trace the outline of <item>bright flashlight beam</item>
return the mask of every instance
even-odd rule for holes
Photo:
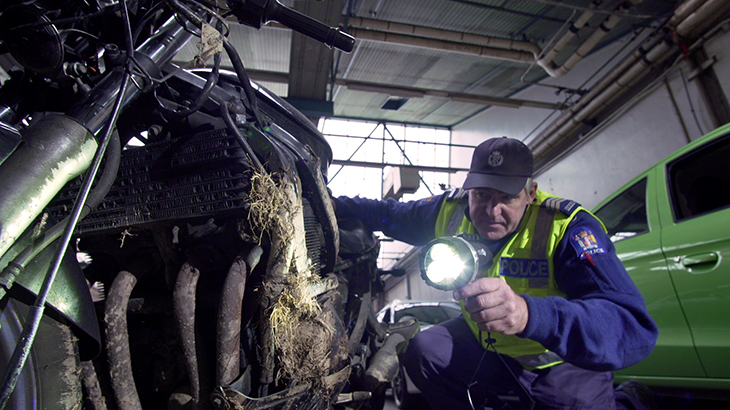
[[[428,255],[430,262],[426,268],[426,274],[433,283],[439,284],[452,282],[458,278],[464,269],[465,264],[456,250],[452,247],[442,243],[434,245],[429,251]]]

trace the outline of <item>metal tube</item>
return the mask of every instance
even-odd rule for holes
[[[362,17],[350,16],[348,22],[349,28],[355,28],[375,30],[386,32],[392,32],[427,38],[431,38],[449,41],[470,43],[486,46],[491,46],[505,49],[526,51],[531,53],[536,57],[542,52],[538,45],[529,42],[490,36],[480,35],[462,32],[388,21],[372,19]]]
[[[548,50],[544,52],[544,56],[537,61],[538,65],[546,69],[548,73],[557,68],[552,62],[557,55],[577,34],[580,29],[587,24],[589,20],[593,17],[594,13],[593,11],[585,11],[571,26],[555,44]],[[599,6],[601,1],[600,0],[593,3],[593,5],[596,9]],[[556,74],[550,74],[551,76],[555,77],[559,76]]]
[[[84,391],[84,395],[91,404],[94,410],[107,410],[107,408],[96,371],[91,361],[85,361],[81,363],[82,371],[82,383]]]
[[[121,410],[142,410],[141,403],[135,385],[132,372],[127,321],[127,305],[132,291],[137,282],[137,278],[131,273],[127,271],[120,271],[114,280],[105,303],[105,332],[107,340],[107,352],[110,368],[111,381],[117,406]]]
[[[217,332],[217,356],[216,379],[218,385],[229,385],[239,376],[240,364],[241,322],[242,322],[241,313],[247,275],[246,261],[239,255],[234,261],[225,280],[218,311]]]
[[[49,115],[41,119],[30,128],[24,137],[24,141],[0,168],[0,188],[3,193],[0,203],[0,255],[5,253],[64,185],[87,169],[97,148],[97,144],[94,138],[82,125],[70,118],[59,115]]]
[[[727,0],[708,0],[693,11],[677,25],[676,30],[678,35],[686,37],[692,37],[698,31],[705,28],[715,20],[717,16],[723,15],[728,6]]]
[[[201,272],[186,261],[179,271],[173,294],[174,313],[178,326],[183,350],[186,360],[192,398],[193,409],[198,409],[200,402],[200,395],[201,387],[197,356],[195,332],[195,307],[197,283]]]

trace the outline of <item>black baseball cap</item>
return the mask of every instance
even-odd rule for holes
[[[528,180],[533,174],[533,155],[529,148],[522,142],[511,138],[503,137],[486,140],[476,147],[472,157],[470,169],[463,186],[464,189],[483,188],[494,189],[512,195],[517,195],[524,188]]]

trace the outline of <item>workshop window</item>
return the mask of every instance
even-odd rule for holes
[[[646,206],[646,192],[647,180],[644,178],[614,198],[595,213],[598,218],[603,222],[607,229],[609,236],[614,243],[627,238],[649,231],[649,226],[647,221]]]

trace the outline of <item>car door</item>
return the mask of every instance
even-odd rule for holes
[[[671,279],[675,287],[680,304],[690,328],[695,347],[708,378],[730,378],[730,158],[730,135],[721,135],[699,147],[672,160],[660,171],[666,180],[667,188],[665,197],[659,199],[662,224],[661,240]]]
[[[659,334],[655,349],[650,356],[640,363],[616,373],[617,381],[635,378],[646,380],[653,378],[680,377],[704,377],[704,373],[694,348],[690,332],[672,283],[667,264],[661,249],[661,233],[657,205],[657,185],[663,185],[663,180],[657,180],[658,168],[654,167],[630,183],[597,209],[595,213],[605,225],[618,255],[632,279],[643,295],[649,312],[659,327]]]

